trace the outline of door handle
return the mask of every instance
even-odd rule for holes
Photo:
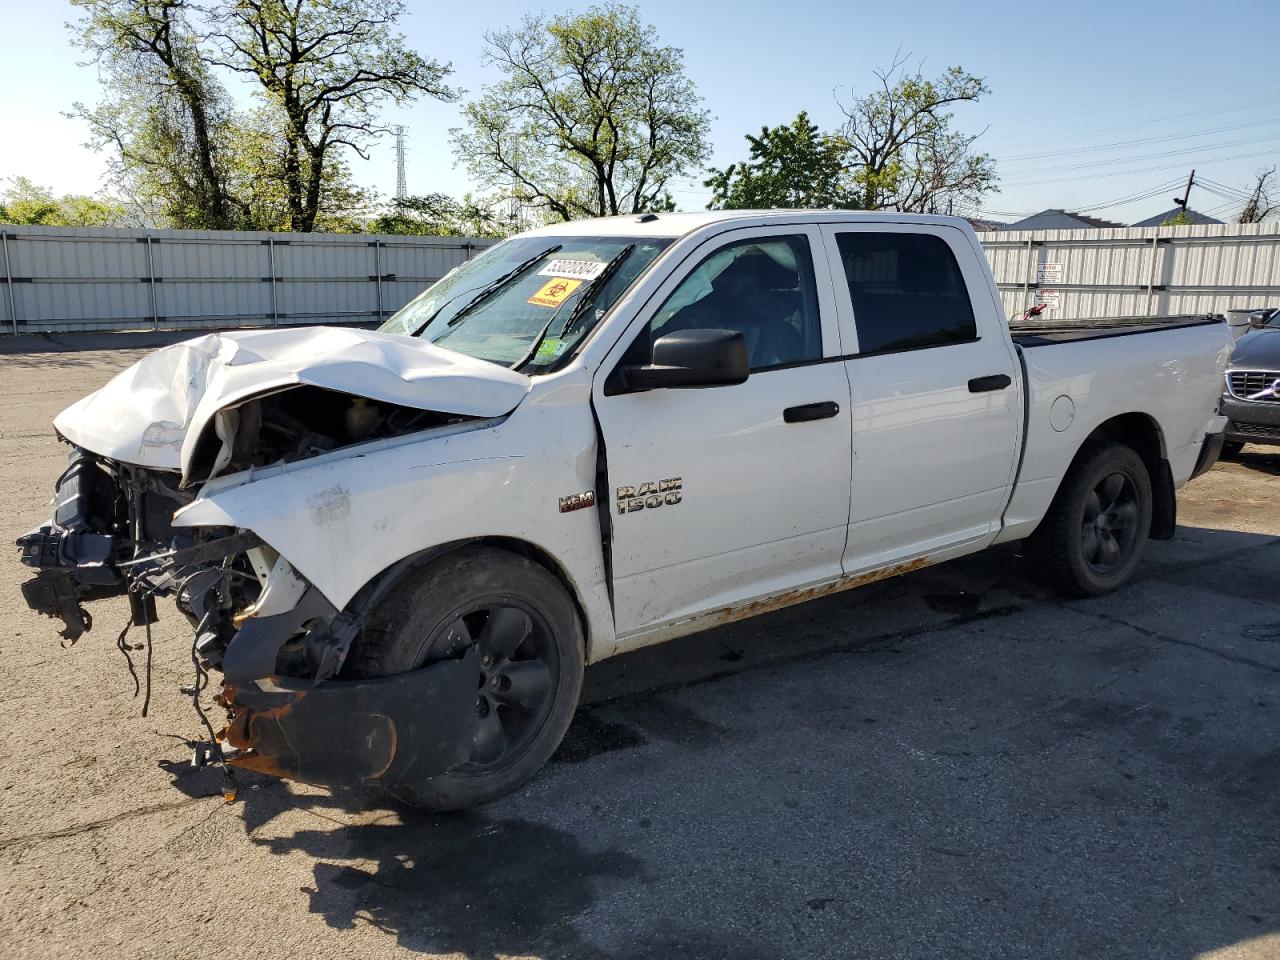
[[[1002,390],[1010,386],[1012,382],[1011,377],[1005,374],[995,374],[972,379],[968,381],[968,390],[972,393],[988,392]]]
[[[839,406],[836,402],[828,401],[789,407],[784,410],[783,415],[785,423],[793,423],[811,421],[834,417],[839,413]]]

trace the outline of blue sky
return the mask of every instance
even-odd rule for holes
[[[1096,207],[1097,216],[1129,222],[1169,208],[1191,167],[1218,184],[1244,190],[1258,167],[1280,162],[1280,72],[1273,45],[1280,32],[1280,2],[1273,0],[1126,2],[868,2],[724,0],[641,0],[641,12],[667,43],[684,48],[687,68],[712,114],[713,165],[722,166],[745,155],[743,133],[790,120],[802,108],[823,126],[835,126],[841,118],[832,91],[865,91],[901,47],[930,74],[955,63],[986,77],[993,92],[984,102],[959,109],[956,123],[967,131],[987,130],[981,142],[996,159],[1003,189],[985,200],[984,209],[1003,219],[1048,207]],[[78,67],[63,25],[74,11],[59,0],[0,0],[0,130],[0,177],[25,175],[65,193],[98,191],[104,160],[81,145],[87,137],[79,124],[60,115],[73,101],[97,98],[97,75],[93,67]],[[454,83],[475,93],[494,76],[479,58],[484,31],[512,23],[531,10],[554,12],[584,7],[583,2],[534,6],[502,0],[437,4],[411,0],[403,31],[421,52],[455,65]],[[408,180],[410,191],[462,193],[471,186],[449,152],[447,130],[458,123],[457,106],[422,102],[403,110],[388,110],[386,120],[409,127]],[[389,196],[396,180],[390,141],[374,147],[370,161],[354,163],[357,179]],[[697,175],[673,185],[682,208],[702,208],[708,194]],[[1230,216],[1239,208],[1228,199],[1199,189],[1192,192],[1191,207]],[[1172,185],[1149,199],[1120,206],[1098,206],[1165,185]]]

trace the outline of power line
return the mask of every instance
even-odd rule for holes
[[[1077,208],[1077,212],[1086,212],[1122,206],[1148,199],[1175,187],[1182,181],[1179,177],[1136,193],[1126,195],[1115,199]]]
[[[1212,108],[1142,120],[1065,135],[1059,137],[1039,140],[1039,144],[1051,144],[1078,141],[1091,138],[1098,135],[1153,126],[1158,124],[1212,115],[1216,116],[1258,109],[1257,104],[1246,104],[1235,107],[1221,108]]]
[[[1238,196],[1242,199],[1247,199],[1252,196],[1252,190],[1243,190],[1206,178],[1202,178],[1202,183],[1211,185],[1219,189]]]
[[[1050,184],[1072,182],[1120,176],[1182,168],[1186,166],[1185,161],[1148,167],[1111,171],[1098,172],[1083,175],[1043,180],[1002,183],[1002,187],[1015,187],[1038,186]],[[1275,149],[1250,153],[1199,159],[1197,163],[1204,164],[1217,163],[1268,156],[1276,156]]]
[[[1280,116],[1269,120],[1244,122],[1195,132],[1185,132],[1119,141],[1076,148],[1066,148],[1035,153],[1004,155],[1000,157],[1001,162],[1027,160],[1058,156],[1066,154],[1085,153],[1112,148],[1190,139],[1247,129],[1255,129],[1260,126],[1266,126],[1280,123]]]
[[[1182,148],[1167,151],[1062,165],[1026,168],[1015,171],[1015,175],[1033,173],[1045,173],[1087,168],[1094,169],[1100,166],[1109,166],[1118,164],[1192,154],[1212,148],[1222,148],[1244,146],[1266,143],[1280,142],[1280,134],[1272,134],[1264,137],[1244,139]]]

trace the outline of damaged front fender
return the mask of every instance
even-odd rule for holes
[[[234,715],[223,737],[236,752],[226,759],[233,766],[325,786],[376,784],[387,786],[423,780],[460,765],[470,754],[477,678],[480,674],[480,652],[473,646],[465,656],[389,677],[354,681],[330,680],[311,688],[285,689],[249,685],[224,688],[223,699]]]

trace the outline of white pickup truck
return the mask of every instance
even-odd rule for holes
[[[23,588],[30,607],[62,619],[72,641],[92,624],[85,601],[128,593],[134,625],[150,626],[157,596],[171,596],[192,626],[197,669],[221,669],[228,725],[207,748],[212,761],[325,784],[379,783],[404,800],[434,809],[471,807],[519,786],[550,758],[572,719],[585,663],[1026,537],[1041,568],[1072,595],[1111,591],[1129,578],[1148,539],[1173,536],[1176,489],[1216,460],[1226,419],[1216,414],[1232,338],[1219,319],[1010,328],[977,237],[962,219],[890,214],[780,211],[647,215],[553,225],[507,240],[451,272],[374,332],[337,327],[210,334],[156,352],[58,416],[54,426],[72,450],[49,521],[18,540],[26,563],[39,571]]]

